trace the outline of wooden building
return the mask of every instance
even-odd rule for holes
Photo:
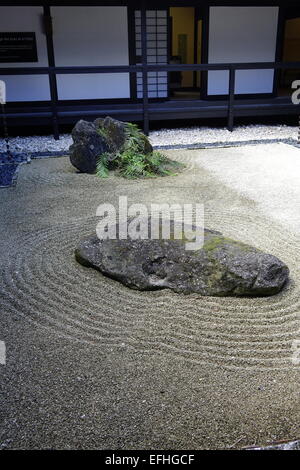
[[[157,120],[219,117],[227,119],[228,128],[232,129],[235,116],[279,115],[298,114],[298,107],[291,103],[292,83],[300,77],[300,1],[202,0],[135,0],[53,1],[45,2],[41,1],[0,1],[0,79],[6,83],[7,94],[6,115],[10,124],[52,124],[57,138],[60,124],[74,122],[79,118],[92,119],[97,116],[108,115],[124,120],[143,121],[144,129],[148,132],[150,120]]]

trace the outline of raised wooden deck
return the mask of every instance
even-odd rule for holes
[[[157,121],[162,120],[184,119],[227,118],[228,114],[228,101],[214,101],[194,100],[188,101],[178,100],[169,100],[167,101],[149,103],[149,119]],[[57,116],[60,124],[71,124],[76,122],[79,118],[90,120],[99,117],[108,115],[120,120],[137,121],[143,121],[143,103],[134,104],[130,103],[84,105],[80,104],[66,105],[62,103],[57,105]],[[290,97],[277,97],[279,98],[234,100],[234,117],[261,116],[281,115],[283,116],[300,114],[300,107],[292,104]],[[6,116],[10,125],[51,124],[52,116],[51,104],[47,105],[33,106],[6,106]]]

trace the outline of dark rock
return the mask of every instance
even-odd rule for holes
[[[205,230],[203,248],[195,251],[186,251],[185,246],[186,240],[166,240],[160,239],[134,240],[130,239],[124,240],[115,239],[99,240],[96,235],[91,236],[81,242],[75,252],[76,260],[87,267],[92,267],[132,288],[142,290],[150,290],[166,288],[172,289],[176,292],[185,294],[194,293],[207,296],[268,296],[280,292],[288,280],[289,270],[287,266],[277,258],[250,246],[224,237],[217,232]]]
[[[153,148],[145,134],[141,134],[140,147],[141,145],[141,152],[145,154],[149,154],[149,153],[153,152]]]
[[[104,119],[99,118],[94,121],[95,125],[99,130],[107,139],[111,154],[112,153],[116,153],[122,151],[124,147],[127,138],[126,131],[126,125],[129,123],[119,121],[108,116]],[[154,150],[150,143],[148,139],[144,134],[140,133],[139,136],[139,143],[140,151],[145,154],[150,153]]]
[[[75,126],[72,131],[72,137],[74,142],[70,147],[70,160],[73,166],[82,172],[89,173],[94,173],[96,170],[97,159],[104,153],[109,152],[109,147],[105,138],[102,137],[97,130],[96,126],[93,123],[81,120],[75,124]]]
[[[98,118],[93,122],[89,122],[81,120],[77,123],[72,131],[72,137],[74,142],[70,147],[70,161],[80,172],[93,173],[96,171],[96,164],[102,154],[106,153],[110,154],[109,161],[113,162],[118,152],[123,150],[127,138],[126,131],[126,123],[114,119],[110,117]],[[147,137],[142,132],[139,136],[139,145],[141,153],[151,153],[153,149]]]
[[[103,124],[105,120],[105,118],[96,118],[98,119],[94,120],[94,122],[93,122],[96,128],[98,129],[104,126],[103,125]]]
[[[124,122],[118,121],[110,117],[106,117],[103,122],[100,128],[100,132],[102,131],[106,138],[110,149],[110,153],[114,154],[122,150],[124,146],[126,139],[126,135],[125,131],[126,125]]]

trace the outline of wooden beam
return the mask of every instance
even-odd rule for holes
[[[50,69],[48,74],[49,80],[50,91],[51,99],[52,121],[53,127],[53,131],[55,140],[59,140],[59,125],[57,109],[58,99],[58,95],[57,82],[55,70]],[[46,38],[47,48],[48,66],[54,69],[55,65],[55,60],[53,39],[53,35],[52,20],[51,13],[49,5],[43,5],[44,17],[44,26]]]

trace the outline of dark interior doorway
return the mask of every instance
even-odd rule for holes
[[[295,62],[300,61],[300,17],[292,18],[285,21],[284,33],[283,48],[283,53],[282,62]],[[282,70],[280,77],[279,96],[285,96],[290,95],[292,91],[292,83],[296,80],[300,80],[300,69],[288,69],[286,70]]]
[[[169,42],[170,46],[169,57],[170,64],[197,64],[201,63],[202,35],[202,21],[197,8],[191,7],[172,7],[169,9],[170,23],[170,38]],[[177,100],[199,100],[201,97],[201,72],[191,71],[185,71],[181,72],[171,72],[169,75],[169,81],[170,99]]]

